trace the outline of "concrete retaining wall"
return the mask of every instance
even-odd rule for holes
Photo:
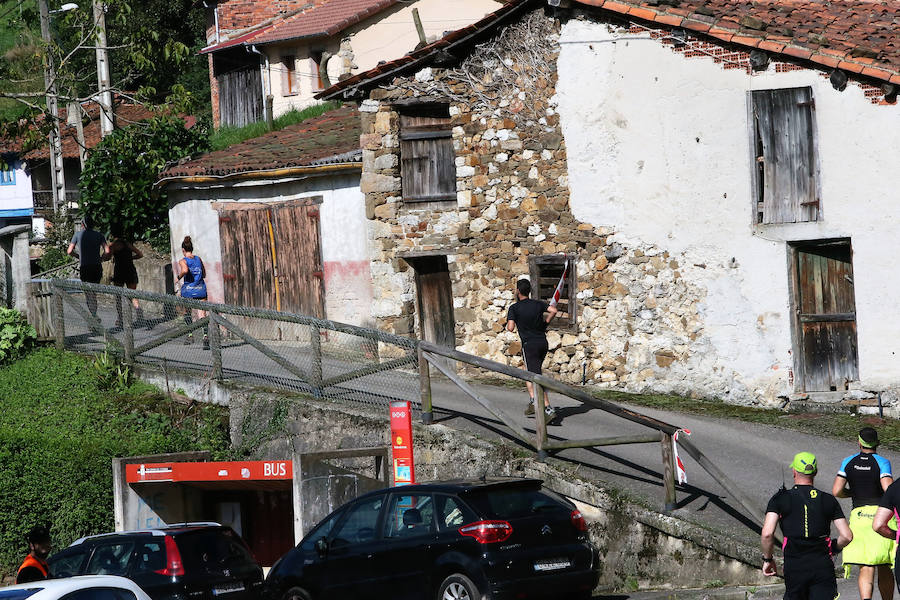
[[[415,452],[417,477],[420,481],[466,477],[505,475],[542,478],[548,487],[577,501],[590,526],[591,538],[601,551],[601,590],[694,587],[706,585],[748,585],[764,583],[757,566],[759,550],[680,519],[655,512],[577,475],[569,464],[552,459],[540,464],[533,454],[510,444],[494,442],[441,425],[415,426]],[[236,447],[246,447],[252,459],[289,459],[293,452],[308,452],[390,444],[387,408],[313,401],[307,398],[196,380],[169,373],[169,389],[181,388],[198,400],[230,405],[232,440]],[[278,432],[272,440],[253,450],[246,443],[274,424]],[[162,374],[147,371],[144,378],[165,386]],[[273,414],[287,414],[283,421],[273,422]]]

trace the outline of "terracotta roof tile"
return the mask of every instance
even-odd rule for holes
[[[328,0],[328,1],[288,15],[281,19],[235,38],[203,49],[201,53],[213,52],[237,45],[264,44],[301,38],[330,37],[396,4],[400,0]]]
[[[360,149],[359,141],[361,130],[359,114],[355,106],[345,106],[319,116],[202,156],[198,158],[169,167],[160,176],[158,185],[166,180],[195,176],[214,176],[221,177],[241,173],[265,171],[295,167],[302,167],[327,162],[346,163],[358,160],[353,157]]]

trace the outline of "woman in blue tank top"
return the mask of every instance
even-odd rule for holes
[[[200,257],[194,255],[192,242],[190,236],[185,236],[182,245],[183,257],[178,264],[179,270],[177,280],[183,280],[180,293],[182,297],[197,300],[207,300],[207,291],[205,281],[205,267]],[[209,348],[208,333],[203,335],[203,344],[205,349]],[[185,337],[185,345],[193,342],[193,332]],[[187,314],[184,319],[186,324],[191,324],[191,315]],[[201,319],[206,316],[206,311],[198,310],[198,315]]]

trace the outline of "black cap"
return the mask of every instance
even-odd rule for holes
[[[50,541],[50,533],[48,528],[44,526],[35,526],[29,530],[26,538],[27,542],[35,544]]]
[[[877,431],[871,427],[864,427],[859,432],[859,441],[862,446],[866,448],[876,448],[879,444]]]

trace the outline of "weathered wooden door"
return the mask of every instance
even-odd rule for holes
[[[848,389],[848,382],[858,380],[858,366],[855,303],[851,247],[848,240],[795,246],[796,295],[795,308],[798,313],[798,320],[804,391],[836,391]]]
[[[240,306],[275,309],[276,305],[275,276],[270,247],[268,206],[260,204],[249,204],[220,212],[220,232],[225,303]]]
[[[221,74],[217,77],[219,88],[219,112],[222,125],[238,127],[257,122],[263,119],[262,90],[261,72],[258,64]]]
[[[451,348],[455,348],[455,325],[452,289],[446,256],[441,255],[406,259],[414,266],[416,282],[418,313],[422,339]]]
[[[273,211],[282,311],[291,312],[323,318],[325,317],[324,271],[321,252],[319,218],[319,205],[306,202],[292,203],[274,205]]]
[[[323,269],[320,240],[318,198],[273,204],[231,203],[220,212],[220,230],[225,301],[229,304],[291,312],[324,318],[325,314]]]

